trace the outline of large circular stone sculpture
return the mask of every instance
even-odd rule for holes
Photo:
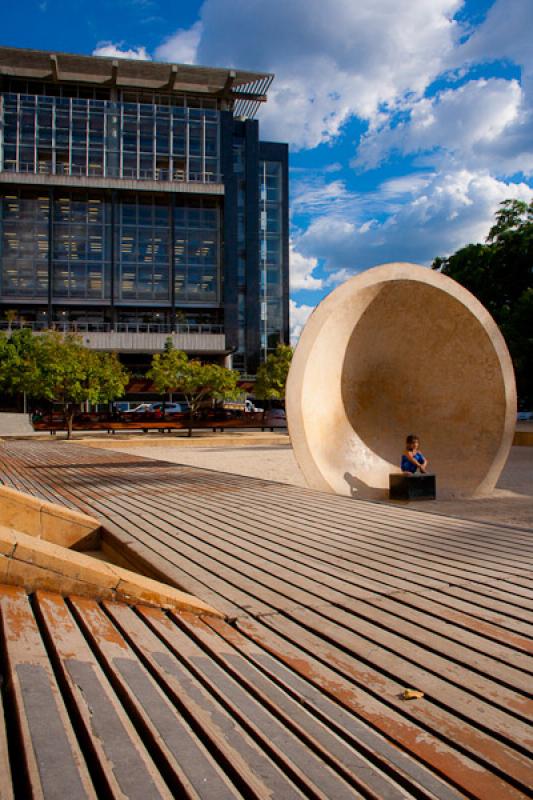
[[[320,303],[307,322],[294,355],[288,379],[286,400],[288,424],[295,456],[310,487],[345,495],[375,498],[387,496],[390,472],[398,472],[406,435],[414,433],[420,437],[422,451],[430,460],[430,470],[436,474],[439,497],[484,495],[492,491],[506,461],[512,442],[516,416],[516,394],[513,368],[506,345],[493,319],[476,298],[453,280],[427,268],[409,263],[390,263],[370,269],[341,285]]]

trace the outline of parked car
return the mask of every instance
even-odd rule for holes
[[[250,413],[259,413],[264,411],[264,409],[256,406],[255,405],[252,400],[248,399],[246,400],[245,401],[245,412]]]
[[[517,415],[517,421],[521,422],[526,421],[533,421],[533,411],[520,411]]]
[[[127,401],[117,401],[112,404],[112,406],[113,410],[117,412],[122,413],[129,411],[130,409],[131,404]]]
[[[278,419],[282,420],[286,419],[286,414],[284,409],[278,408],[273,408],[268,411],[268,416],[274,419]]]
[[[154,411],[151,403],[142,403],[132,408],[131,408],[124,412],[123,413],[128,415],[133,414],[150,413]]]
[[[188,412],[189,408],[189,404],[182,402],[176,402],[168,403],[156,402],[151,405],[151,411],[157,411],[164,412],[166,415],[171,414],[184,413]]]
[[[280,428],[286,427],[287,423],[285,410],[281,408],[274,408],[267,411],[265,415],[265,422],[266,426]]]

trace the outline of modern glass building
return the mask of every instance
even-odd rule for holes
[[[260,141],[256,113],[273,79],[273,75],[191,66],[0,48],[0,325],[30,325],[37,330],[51,327],[82,332],[89,346],[130,354],[153,353],[171,335],[177,346],[196,356],[223,360],[249,375],[279,342],[288,342],[288,146]]]

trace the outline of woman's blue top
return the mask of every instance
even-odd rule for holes
[[[405,454],[402,454],[401,465],[401,470],[405,472],[416,473],[417,468],[408,458]],[[413,456],[418,463],[422,464],[425,460],[423,456],[420,452],[416,452]]]

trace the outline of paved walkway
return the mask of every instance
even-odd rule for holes
[[[376,782],[364,788],[362,766],[352,769],[352,796],[517,798],[527,796],[532,784],[531,698],[533,595],[533,540],[529,532],[509,527],[477,523],[341,498],[289,486],[68,444],[19,441],[0,446],[0,478],[11,486],[97,514],[125,548],[163,577],[217,607],[229,616],[223,632],[225,663],[231,665],[238,654],[244,658],[235,679],[243,691],[234,695],[237,716],[245,719],[250,698],[278,716],[280,703],[269,694],[281,689],[310,717],[321,740],[284,715],[299,742],[338,775],[344,774],[334,747],[343,742],[366,759]],[[256,684],[244,665],[253,663],[267,681],[268,690]],[[402,700],[405,688],[423,691],[421,699]],[[315,788],[304,796],[337,797]],[[221,659],[200,642],[209,658]]]

